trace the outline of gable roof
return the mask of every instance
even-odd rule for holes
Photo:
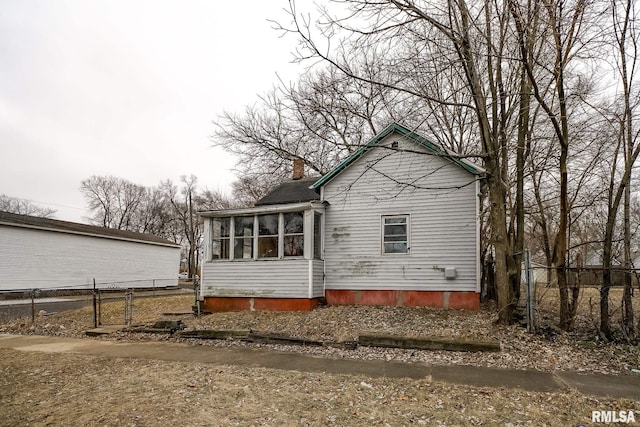
[[[266,195],[255,203],[255,206],[273,205],[280,204],[307,202],[321,199],[319,193],[309,187],[320,178],[316,177],[312,177],[310,178],[304,178],[296,180],[289,180],[282,183],[274,188]]]
[[[315,182],[310,188],[317,189],[324,185],[366,153],[377,145],[383,139],[394,132],[396,132],[424,147],[432,154],[440,156],[448,160],[454,164],[475,175],[482,175],[486,172],[482,168],[442,147],[441,146],[431,142],[401,125],[394,123],[388,126],[337,166],[332,170]]]
[[[32,216],[23,215],[0,211],[0,225],[42,230],[97,237],[108,238],[119,240],[134,241],[134,242],[176,247],[181,247],[174,242],[153,235],[128,231],[119,230],[96,226]]]

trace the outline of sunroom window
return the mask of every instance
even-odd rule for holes
[[[213,237],[212,242],[212,259],[229,259],[230,253],[230,217],[224,217],[222,218],[214,218],[212,225],[212,233]]]
[[[245,217],[234,217],[234,259],[252,259],[253,257],[254,216],[247,216]]]
[[[314,216],[314,238],[313,243],[314,259],[322,259],[322,214],[315,211]]]
[[[210,260],[271,260],[275,259],[313,257],[320,260],[322,256],[322,213],[309,210],[305,211],[271,213],[212,218],[210,224],[211,241],[210,245],[211,253]]]
[[[283,231],[284,239],[284,257],[300,256],[304,256],[304,212],[295,212],[293,213],[283,213],[284,221],[284,227]]]
[[[408,234],[409,225],[409,215],[397,215],[393,216],[382,216],[382,250],[383,254],[409,254],[409,249],[408,239],[409,233]]]
[[[258,258],[269,258],[278,257],[279,221],[279,214],[270,214],[268,215],[262,215],[258,216]]]

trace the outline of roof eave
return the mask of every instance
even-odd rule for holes
[[[436,154],[441,155],[472,174],[482,176],[487,173],[484,169],[472,163],[467,160],[448,152],[444,149],[397,123],[393,123],[387,127],[337,166],[313,184],[309,188],[314,190],[326,184],[368,151],[384,138],[395,131],[411,139]]]
[[[261,214],[298,211],[308,209],[324,209],[325,203],[318,201],[311,201],[309,202],[292,203],[269,205],[263,205],[244,208],[218,210],[206,211],[201,211],[197,214],[202,217],[214,217],[235,216]]]
[[[54,227],[40,226],[28,224],[17,223],[6,221],[0,221],[0,226],[7,226],[11,227],[29,229],[41,231],[56,232],[64,234],[68,234],[75,235],[116,240],[145,244],[168,247],[181,248],[179,244],[168,241],[164,242],[149,240],[130,238],[122,236],[78,231],[56,228]]]

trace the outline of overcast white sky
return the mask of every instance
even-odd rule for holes
[[[115,175],[148,187],[168,178],[176,182],[182,174],[196,174],[200,186],[227,190],[235,178],[231,170],[236,160],[211,145],[212,122],[223,110],[238,111],[257,100],[257,95],[269,89],[277,81],[276,72],[287,81],[295,79],[301,67],[290,63],[295,40],[279,36],[267,19],[289,22],[283,10],[286,0],[227,2],[203,0],[163,1],[118,0],[100,1],[74,0],[0,0],[0,193],[30,200],[42,206],[57,209],[56,219],[84,222],[86,203],[79,190],[80,182],[92,175]]]

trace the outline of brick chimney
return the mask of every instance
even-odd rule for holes
[[[293,177],[292,175],[293,180],[298,180],[304,178],[304,168],[305,164],[303,159],[299,158],[294,158],[293,163]]]

